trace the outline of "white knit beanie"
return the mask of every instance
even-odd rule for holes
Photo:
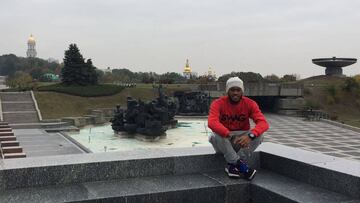
[[[244,91],[243,81],[240,78],[236,77],[232,77],[228,79],[226,83],[226,93],[228,92],[230,88],[234,87],[238,87],[242,89],[243,93]]]

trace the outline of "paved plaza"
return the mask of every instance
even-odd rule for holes
[[[264,134],[264,142],[269,142],[281,144],[288,146],[294,147],[338,157],[355,160],[360,160],[360,133],[320,121],[306,121],[302,118],[298,117],[292,117],[274,114],[266,114],[266,117],[270,125],[270,129]],[[45,156],[86,153],[59,133],[48,133],[41,129],[14,129],[14,133],[17,137],[20,143],[28,157],[41,156]]]
[[[50,156],[56,155],[77,154],[86,153],[76,145],[67,139],[60,133],[48,133],[42,129],[14,129],[13,131],[27,156],[27,157]]]
[[[298,117],[292,117],[273,114],[267,114],[266,117],[270,125],[270,129],[265,133],[264,142],[271,142],[281,144],[288,146],[294,147],[338,157],[355,160],[360,160],[360,133],[354,131],[339,127],[320,121],[306,121],[302,118]]]

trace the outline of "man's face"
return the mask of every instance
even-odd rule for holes
[[[237,87],[231,87],[228,92],[229,99],[233,102],[236,103],[240,101],[243,94],[243,92],[241,88]]]

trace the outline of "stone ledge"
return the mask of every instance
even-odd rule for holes
[[[337,193],[294,180],[268,171],[260,170],[257,176],[251,184],[251,198],[253,203],[274,202],[305,202],[303,203],[312,202],[324,202],[329,203],[346,202],[355,201],[356,199]]]
[[[251,194],[248,181],[229,179],[224,172],[224,161],[222,156],[216,155],[211,147],[197,147],[199,148],[173,149],[141,150],[125,152],[118,152],[32,158],[0,161],[0,200],[16,201],[25,198],[25,202],[31,198],[35,198],[33,202],[45,201],[50,202],[76,201],[93,202],[105,201],[124,202],[216,202],[248,202],[257,195],[252,190]],[[295,193],[283,193],[288,189],[295,186],[301,188],[300,193],[308,188],[321,194],[326,198],[331,197],[347,200],[358,199],[359,181],[357,163],[349,162],[344,163],[342,159],[270,143],[264,143],[259,149],[261,167],[279,174],[268,173],[261,169],[258,175],[253,182],[254,188],[258,187],[260,191],[265,191],[267,195],[272,195],[281,202],[294,202]],[[279,181],[276,185],[271,184],[270,178]],[[303,193],[308,199],[313,194]],[[255,202],[262,202],[263,199],[252,199]],[[277,191],[276,187],[280,188],[285,191]],[[349,166],[351,169],[343,170]],[[307,202],[298,200],[296,202]],[[216,197],[211,196],[216,193]]]
[[[109,202],[164,202],[192,202],[196,203],[200,202],[231,203],[239,202],[250,203],[250,198],[249,194],[250,188],[249,182],[241,179],[229,179],[223,171],[219,171],[206,174],[170,175],[136,178],[119,180],[81,183],[82,184],[62,185],[43,187],[8,190],[4,193],[0,193],[0,198],[1,202],[7,202],[11,203],[16,202]]]
[[[330,156],[319,153],[316,153],[295,148],[272,143],[263,143],[258,149],[260,152],[260,157],[261,167],[263,168],[308,184],[323,188],[346,195],[348,195],[356,198],[360,198],[360,162],[352,161],[340,158]]]
[[[66,155],[62,156],[40,157],[12,160],[3,160],[0,166],[0,191],[3,190],[27,187],[79,183],[93,181],[102,181],[138,177],[175,174],[187,174],[202,171],[209,171],[222,169],[224,165],[224,161],[222,156],[214,156],[213,150],[208,147],[201,149],[194,151],[181,149],[188,152],[175,151],[162,149],[152,150],[141,150],[125,152],[112,152],[92,154]]]
[[[0,194],[0,198],[1,202],[6,202],[10,203],[17,202],[101,202],[185,202],[216,202],[223,203],[225,198],[225,187],[219,183],[203,175],[198,174],[194,175],[170,176],[159,176],[129,179],[101,182],[89,182],[80,184],[72,185],[56,186],[24,189],[9,190],[4,193]]]

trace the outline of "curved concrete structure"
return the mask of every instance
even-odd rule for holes
[[[324,67],[326,67],[325,74],[325,75],[338,76],[343,76],[342,66],[343,67],[348,66],[353,64],[357,62],[357,59],[355,58],[339,58],[333,57],[331,58],[322,58],[312,59],[312,62],[317,65]]]

